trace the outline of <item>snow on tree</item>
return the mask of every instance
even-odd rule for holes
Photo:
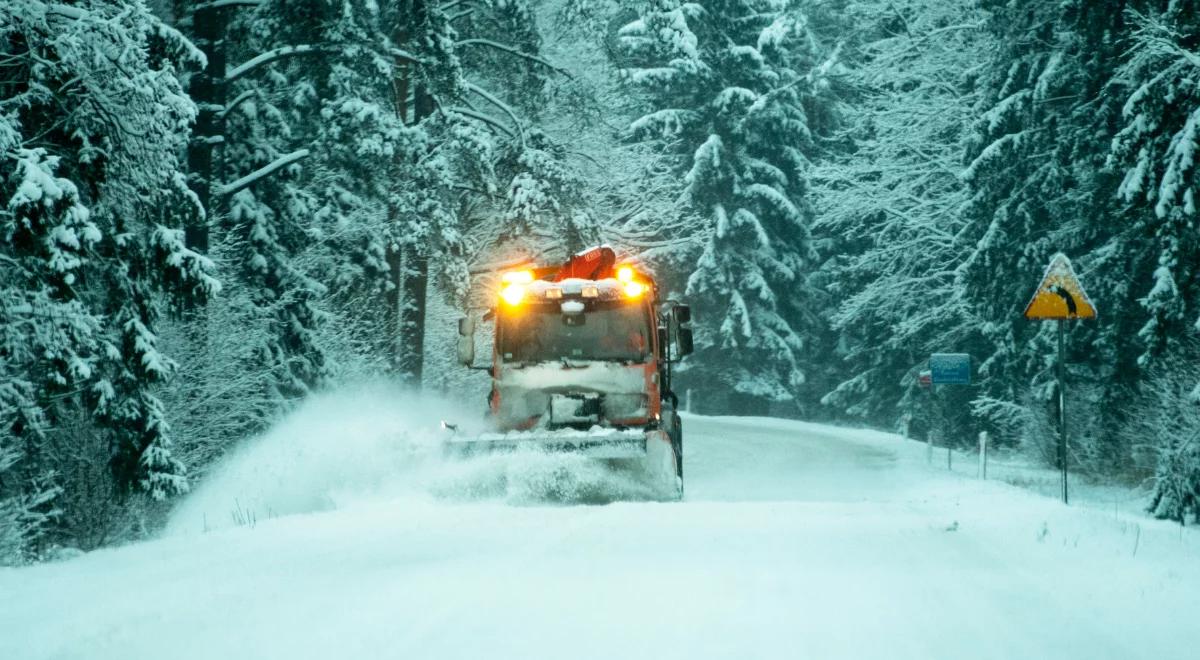
[[[846,367],[824,402],[850,414],[893,427],[904,415],[912,416],[927,397],[917,388],[916,377],[929,353],[959,348],[979,321],[958,295],[956,270],[966,247],[957,237],[965,225],[960,210],[968,196],[961,175],[961,156],[981,92],[972,71],[984,64],[995,46],[973,1],[906,0],[901,2],[863,2],[850,5],[847,21],[860,27],[860,39],[845,50],[849,87],[858,91],[843,104],[853,146],[817,164],[812,174],[817,201],[818,233],[832,237],[835,255],[824,267],[823,284],[838,303],[831,316]]]
[[[1200,520],[1200,398],[1194,388],[1196,360],[1200,353],[1194,340],[1182,344],[1176,351],[1154,363],[1137,395],[1132,397],[1128,404],[1132,413],[1122,429],[1127,444],[1139,448],[1139,453],[1146,454],[1154,466],[1153,488],[1147,508],[1155,516],[1183,523]]]
[[[1081,389],[1099,388],[1095,397],[1076,401],[1073,410],[1097,425],[1095,429],[1077,427],[1076,438],[1095,445],[1096,451],[1072,446],[1070,455],[1109,453],[1116,462],[1123,451],[1113,433],[1119,424],[1120,396],[1138,374],[1123,307],[1115,302],[1135,260],[1135,233],[1116,219],[1124,214],[1104,172],[1111,125],[1119,115],[1121,103],[1108,84],[1121,50],[1122,15],[1096,3],[1076,1],[1025,8],[989,2],[988,30],[1001,43],[982,80],[984,93],[971,134],[963,176],[971,193],[961,212],[967,223],[958,236],[968,244],[956,273],[962,301],[979,318],[973,335],[962,347],[978,356],[983,383],[976,410],[1006,411],[1009,406],[1030,407],[1034,417],[1054,418],[1057,399],[1052,367],[1053,337],[1049,324],[1026,323],[1016,311],[1027,299],[1038,275],[1055,252],[1069,253],[1081,268],[1080,274],[1107,312],[1095,323],[1072,325],[1067,362],[1086,362],[1086,367],[1073,371],[1073,382]]]
[[[809,25],[810,17],[796,4],[744,0],[705,4],[670,2],[653,4],[619,32],[626,80],[644,96],[648,110],[629,127],[632,138],[658,143],[675,154],[678,174],[683,177],[685,209],[699,217],[703,247],[687,286],[697,305],[699,367],[732,390],[768,400],[791,400],[805,381],[803,350],[815,323],[806,309],[813,304],[813,291],[806,278],[817,267],[817,255],[809,236],[811,220],[805,176],[817,140],[814,135],[831,128],[828,74],[837,67],[838,48],[826,46]]]
[[[1149,317],[1139,333],[1145,344],[1143,363],[1168,349],[1190,329],[1200,330],[1200,244],[1195,227],[1196,197],[1200,180],[1195,161],[1200,128],[1200,92],[1196,91],[1200,75],[1200,51],[1196,50],[1200,31],[1200,19],[1182,3],[1171,2],[1162,12],[1129,15],[1135,26],[1128,58],[1116,72],[1115,83],[1128,95],[1122,111],[1125,127],[1113,138],[1110,164],[1124,173],[1117,192],[1125,202],[1144,209],[1139,215],[1156,247],[1145,256],[1153,259],[1142,302]]]
[[[171,454],[171,434],[153,388],[173,375],[174,362],[159,350],[156,330],[164,305],[203,299],[217,289],[208,261],[183,244],[182,216],[196,208],[179,161],[195,111],[177,79],[177,67],[201,65],[202,57],[184,38],[150,14],[141,3],[94,1],[79,7],[20,0],[0,6],[0,190],[0,301],[5,311],[0,317],[0,443],[10,475],[0,487],[0,501],[40,501],[41,493],[73,485],[48,459],[59,446],[81,441],[60,431],[59,422],[74,409],[85,410],[90,421],[84,432],[106,438],[113,484],[119,492],[140,491],[159,499],[187,489],[184,466]],[[11,453],[18,442],[25,449],[13,463]]]

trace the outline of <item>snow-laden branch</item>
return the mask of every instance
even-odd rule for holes
[[[89,12],[80,8],[53,3],[47,4],[34,1],[29,3],[34,7],[41,8],[48,15],[57,15],[66,18],[77,20],[89,16]]]
[[[459,106],[449,108],[452,112],[478,120],[491,126],[497,129],[511,137],[515,137],[514,132],[508,127],[498,120],[492,117],[480,112]]]
[[[224,7],[241,6],[255,7],[264,4],[265,0],[210,0],[212,1],[199,3],[194,8],[195,11],[206,9],[215,9]]]
[[[392,47],[389,52],[392,56],[398,59],[406,61],[415,64],[420,64],[421,62],[420,58],[405,50]]]
[[[459,41],[455,43],[456,46],[477,45],[483,46],[495,49],[520,57],[539,63],[568,78],[574,79],[570,72],[537,55],[524,52],[507,45],[487,39],[472,38]]]
[[[277,171],[310,155],[310,151],[306,149],[301,149],[282,156],[265,166],[228,184],[220,186],[215,193],[219,196],[224,197],[232,195]]]
[[[465,88],[481,97],[507,114],[518,131],[523,132],[521,121],[515,112],[505,103],[481,87],[468,81],[463,81]]]
[[[254,89],[244,91],[215,113],[221,119],[226,117],[240,104],[249,99],[258,95],[258,91]]]
[[[312,45],[297,45],[280,47],[262,53],[231,69],[227,70],[225,77],[226,82],[230,82],[250,72],[259,67],[277,60],[292,56],[321,53],[326,51],[327,49]]]
[[[227,70],[225,78],[226,82],[230,82],[264,65],[287,57],[334,52],[334,48],[329,46],[305,44],[290,46],[284,46],[264,52],[231,69]],[[389,52],[395,58],[417,64],[421,62],[419,58],[407,51],[397,48],[391,48]]]

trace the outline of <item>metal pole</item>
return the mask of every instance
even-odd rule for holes
[[[1059,458],[1061,466],[1062,496],[1064,504],[1069,503],[1068,494],[1067,437],[1068,439],[1065,386],[1065,320],[1059,318],[1058,325],[1058,358],[1057,373],[1058,379],[1060,423]]]
[[[936,416],[935,412],[936,406],[936,398],[935,393],[936,385],[930,383],[930,403],[929,424],[926,430],[927,458],[927,464],[932,465],[933,445],[933,436],[936,425]]]
[[[987,476],[987,455],[988,435],[988,431],[981,431],[979,435],[979,475],[981,479],[986,480]]]

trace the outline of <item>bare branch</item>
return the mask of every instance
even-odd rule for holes
[[[523,52],[515,48],[487,39],[472,38],[459,41],[455,43],[456,46],[475,45],[479,45],[489,47],[498,50],[539,63],[568,78],[573,80],[574,78],[569,71],[560,67],[537,55]]]

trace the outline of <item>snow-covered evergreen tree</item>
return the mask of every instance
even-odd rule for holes
[[[858,40],[846,46],[849,86],[858,91],[844,104],[852,147],[818,164],[812,174],[817,194],[818,232],[832,240],[834,257],[823,266],[825,287],[838,303],[832,317],[844,363],[831,369],[842,376],[824,401],[842,411],[893,428],[904,418],[927,427],[923,402],[928,395],[917,388],[916,377],[929,353],[962,349],[979,321],[958,294],[956,271],[968,247],[957,237],[965,224],[959,210],[967,200],[967,188],[961,178],[961,157],[979,98],[976,70],[986,63],[995,47],[974,0],[857,2],[849,8],[848,22],[860,27]]]
[[[1116,73],[1114,86],[1127,96],[1122,112],[1125,127],[1113,138],[1111,162],[1123,175],[1117,194],[1133,207],[1140,239],[1152,241],[1153,248],[1137,250],[1144,260],[1140,270],[1154,269],[1149,280],[1139,279],[1139,290],[1148,318],[1138,332],[1145,345],[1142,363],[1168,350],[1190,332],[1200,331],[1200,233],[1196,232],[1197,196],[1200,180],[1195,161],[1200,125],[1200,16],[1185,2],[1169,2],[1164,10],[1143,15],[1130,14],[1135,29],[1128,58]]]
[[[1200,392],[1195,387],[1195,363],[1200,354],[1194,339],[1179,344],[1172,353],[1155,360],[1137,393],[1129,398],[1127,405],[1130,410],[1129,420],[1122,429],[1127,444],[1137,448],[1137,459],[1153,465],[1152,494],[1146,508],[1155,516],[1185,523],[1200,520]]]
[[[978,334],[967,348],[980,359],[981,393],[979,410],[1002,411],[1025,405],[1026,392],[1034,392],[1032,404],[1037,415],[1054,415],[1053,329],[1047,324],[1028,323],[1019,314],[1051,254],[1061,251],[1072,255],[1091,293],[1103,308],[1100,322],[1071,325],[1069,362],[1087,362],[1086,368],[1071,371],[1077,386],[1102,388],[1085,418],[1099,420],[1096,443],[1114,447],[1111,432],[1118,424],[1121,407],[1116,400],[1137,374],[1124,303],[1118,295],[1132,270],[1136,250],[1110,249],[1134,237],[1113,220],[1123,215],[1104,170],[1111,128],[1120,111],[1120,99],[1109,90],[1109,78],[1120,54],[1123,16],[1105,3],[1076,1],[1025,7],[991,2],[988,28],[1001,45],[989,68],[963,175],[970,187],[970,198],[963,211],[967,224],[960,236],[970,244],[957,273],[964,303],[978,316]],[[1080,399],[1072,409],[1083,413],[1085,401]],[[1108,236],[1111,248],[1097,249]]]
[[[657,142],[677,155],[677,171],[684,181],[685,212],[696,215],[703,244],[687,286],[697,305],[699,368],[729,389],[767,400],[792,400],[803,383],[806,338],[820,322],[809,313],[815,299],[807,277],[817,266],[817,254],[810,237],[811,212],[806,194],[806,170],[820,133],[831,128],[828,74],[837,67],[838,52],[815,34],[803,4],[734,0],[702,4],[678,2],[654,3],[620,31],[626,79],[646,98],[649,111],[630,125],[633,138]]]
[[[174,363],[159,351],[156,329],[164,304],[204,298],[216,288],[205,259],[183,245],[182,214],[196,211],[179,160],[195,110],[177,79],[177,66],[198,65],[203,58],[184,38],[151,15],[142,3],[95,0],[75,6],[20,0],[0,6],[0,199],[5,201],[0,216],[0,421],[0,446],[10,453],[18,437],[24,454],[7,468],[18,476],[0,483],[0,500],[15,496],[26,501],[60,482],[47,459],[55,446],[78,441],[55,427],[67,410],[86,409],[91,423],[84,431],[107,438],[113,483],[120,492],[139,490],[161,498],[187,489],[184,467],[171,453],[171,436],[153,386],[172,375]]]

